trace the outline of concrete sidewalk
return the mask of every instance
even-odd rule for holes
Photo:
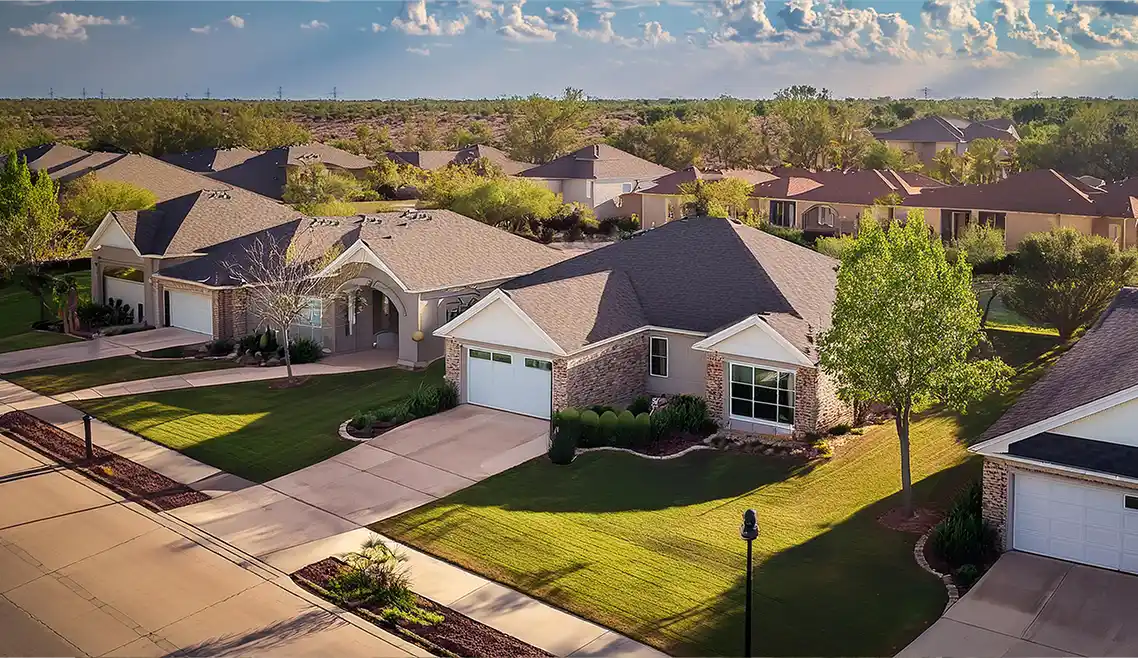
[[[177,389],[214,386],[246,382],[279,379],[287,376],[287,369],[283,366],[270,367],[245,367],[216,370],[114,383],[60,394],[53,397],[62,402],[114,397]],[[365,350],[356,352],[328,356],[316,363],[293,365],[294,377],[350,373],[392,367],[396,365],[397,355],[396,350]]]
[[[206,342],[210,340],[210,336],[173,327],[166,327],[119,336],[98,338],[87,341],[67,343],[0,354],[0,374],[9,373],[25,370],[69,364],[133,354],[139,351],[147,351]]]

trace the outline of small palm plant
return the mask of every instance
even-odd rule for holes
[[[409,586],[409,575],[405,566],[406,557],[388,547],[380,537],[376,536],[365,541],[360,550],[347,554],[342,559],[346,564],[339,574],[330,580],[327,589],[349,607],[363,607],[378,609],[379,616],[389,621],[402,620],[418,624],[429,625],[442,621],[443,617],[420,607],[415,596]]]

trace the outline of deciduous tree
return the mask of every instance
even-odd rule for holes
[[[93,172],[65,185],[62,196],[61,209],[64,215],[74,220],[76,227],[88,233],[92,232],[110,211],[124,211],[141,210],[153,208],[157,202],[157,197],[150,190],[122,181],[103,181],[98,179]]]
[[[583,93],[580,89],[567,88],[561,97],[555,99],[533,95],[522,101],[511,117],[506,140],[511,157],[523,162],[545,163],[569,152],[583,141],[583,132],[593,114],[592,108],[586,101]]]
[[[684,216],[735,217],[744,214],[749,207],[750,195],[754,188],[754,184],[742,179],[730,177],[714,181],[695,181],[682,184],[679,189],[684,196]]]
[[[840,394],[847,400],[879,402],[893,409],[900,446],[903,507],[910,515],[913,510],[910,464],[910,426],[913,409],[934,399],[962,410],[969,402],[1006,385],[1011,369],[998,359],[979,359],[969,357],[981,339],[977,301],[972,290],[971,269],[963,259],[949,263],[939,239],[929,234],[919,211],[912,211],[906,224],[895,222],[886,230],[867,213],[862,219],[859,235],[842,255],[831,327],[819,336],[820,363],[824,371],[835,380]]]

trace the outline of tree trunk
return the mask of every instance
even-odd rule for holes
[[[284,359],[286,368],[287,378],[290,383],[294,380],[289,346],[290,342],[288,326],[285,326],[282,332],[284,340]]]
[[[992,304],[998,295],[998,287],[994,285],[989,298],[986,303],[981,317],[980,324],[981,329],[986,328],[986,324]]]
[[[902,493],[902,504],[906,517],[911,517],[914,513],[910,466],[910,449],[909,434],[910,408],[906,406],[896,410],[896,427],[898,434],[900,446],[900,450]]]

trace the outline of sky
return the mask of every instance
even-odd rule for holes
[[[0,0],[0,96],[7,97],[98,97],[213,97],[312,99],[339,99],[484,98],[556,93],[568,86],[600,98],[765,97],[792,83],[828,88],[835,97],[951,97],[1138,96],[1138,0],[580,0],[554,3],[535,0],[370,1],[196,1]]]

